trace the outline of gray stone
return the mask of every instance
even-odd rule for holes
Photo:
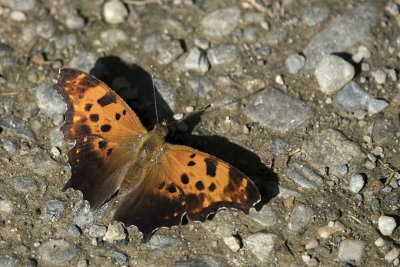
[[[349,63],[343,59],[337,56],[333,55],[325,55],[321,60],[317,66],[315,70],[315,75],[319,84],[321,91],[326,94],[330,94],[334,93],[340,89],[348,82],[354,77],[355,71],[354,67]]]
[[[252,235],[245,239],[244,240],[244,247],[250,251],[256,256],[259,261],[263,262],[268,258],[274,247],[275,241],[277,237],[277,236],[273,234],[257,233]]]
[[[306,72],[312,72],[319,62],[323,55],[331,54],[337,52],[347,52],[351,53],[351,48],[364,42],[368,42],[371,37],[370,31],[372,27],[374,27],[378,20],[378,10],[372,5],[367,3],[365,4],[361,4],[339,16],[332,20],[325,28],[325,29],[315,36],[307,46],[304,52],[306,59],[306,63],[303,69]]]
[[[209,94],[215,91],[215,88],[213,83],[206,77],[195,77],[190,79],[189,79],[187,83],[188,88],[192,90],[194,93],[202,98],[206,98]]]
[[[262,46],[258,48],[257,47],[256,51],[258,54],[264,57],[269,57],[271,54],[271,48],[268,46]]]
[[[92,237],[101,237],[105,235],[107,230],[108,229],[104,226],[102,226],[94,224],[89,229],[89,235]]]
[[[182,244],[182,241],[178,238],[167,235],[161,234],[154,234],[151,238],[146,244],[145,246],[152,250],[152,253],[160,253],[166,249],[170,247],[174,247],[178,246]]]
[[[14,208],[14,203],[13,205],[12,201],[8,200],[0,200],[0,214],[8,214],[12,212]]]
[[[257,34],[258,28],[256,27],[246,27],[244,30],[243,34],[243,38],[247,41],[254,42],[257,40]]]
[[[161,38],[159,35],[155,34],[151,34],[144,39],[143,44],[143,51],[146,53],[150,53],[154,52],[157,48],[159,41],[160,43]]]
[[[305,189],[312,189],[317,190],[318,188],[318,186],[313,182],[305,178],[298,173],[295,169],[291,167],[287,167],[284,171],[286,176],[291,180],[292,180],[300,186]]]
[[[0,266],[3,267],[14,267],[15,263],[16,260],[12,257],[8,255],[0,255]]]
[[[374,78],[376,83],[379,84],[384,84],[386,83],[387,73],[384,71],[380,69],[376,70],[376,71],[371,73],[372,77]]]
[[[68,145],[68,144],[65,140],[62,132],[61,131],[59,126],[56,126],[50,130],[50,143],[52,147],[64,147]]]
[[[269,129],[279,132],[286,132],[294,129],[308,119],[313,115],[313,110],[303,102],[286,94],[279,90],[272,88],[263,91],[257,94],[255,99],[248,104],[245,109],[246,115],[251,119],[259,122]]]
[[[324,179],[319,175],[305,165],[299,162],[294,162],[294,161],[290,163],[289,166],[298,172],[304,177],[310,181],[311,181],[318,184],[322,184],[324,183]]]
[[[195,39],[194,40],[194,44],[198,47],[203,50],[207,50],[209,48],[210,44],[210,43],[207,39],[203,38],[197,38]]]
[[[393,192],[393,193],[387,195],[383,198],[384,204],[390,207],[394,207],[397,206],[400,199],[400,194],[397,192]],[[391,190],[389,192],[385,192],[385,193],[389,193]]]
[[[29,177],[18,177],[14,179],[14,187],[16,191],[23,192],[27,192],[35,190],[39,187],[38,186],[36,182],[33,178]]]
[[[307,226],[313,218],[314,216],[314,212],[311,207],[310,207],[306,205],[298,205],[293,208],[288,224],[288,227],[290,231],[296,232],[300,231],[303,227]]]
[[[337,94],[335,99],[335,103],[340,109],[349,113],[353,113],[356,117],[361,112],[368,112],[368,115],[373,115],[381,111],[387,107],[389,103],[383,100],[376,99],[363,89],[355,82],[352,81],[345,85],[341,91]]]
[[[277,223],[277,218],[275,213],[269,205],[264,205],[259,212],[254,207],[250,209],[249,216],[255,221],[261,225],[265,227],[270,227]]]
[[[79,254],[81,250],[79,247],[64,240],[60,239],[61,240],[49,240],[44,243],[39,247],[38,251],[42,258],[44,260],[51,264],[59,264],[67,262],[73,259]]]
[[[18,144],[15,140],[7,140],[4,142],[3,149],[9,154],[13,154],[20,148]]]
[[[303,55],[297,54],[291,54],[286,60],[285,64],[286,68],[289,73],[294,74],[298,73],[304,65],[305,63],[305,58]]]
[[[380,200],[378,198],[374,198],[370,201],[370,205],[373,211],[375,212],[379,211],[380,207]]]
[[[365,181],[363,175],[359,174],[355,174],[351,177],[350,182],[350,190],[354,193],[359,193],[361,191],[365,184]]]
[[[68,230],[68,234],[71,236],[76,238],[77,237],[81,236],[82,233],[78,226],[74,225],[71,225],[69,229]]]
[[[279,29],[270,30],[272,31],[267,32],[266,37],[267,43],[271,45],[277,45],[285,41],[287,37],[287,33],[285,29],[281,28],[277,28]]]
[[[63,35],[60,38],[56,39],[55,46],[56,44],[56,49],[59,50],[72,47],[76,45],[77,43],[77,39],[75,34],[74,33],[71,33]]]
[[[209,64],[206,55],[206,53],[198,48],[192,48],[189,52],[184,62],[184,67],[188,70],[190,70],[198,72],[202,74],[206,73],[207,72],[209,68]]]
[[[187,260],[181,260],[176,262],[175,267],[228,267],[228,265],[208,255],[198,255],[200,256],[195,256],[194,258]]]
[[[326,221],[330,222],[333,221],[334,221],[340,218],[341,216],[341,211],[337,209],[332,209],[334,210],[329,210],[326,216]]]
[[[109,24],[119,24],[124,22],[128,15],[128,11],[124,4],[122,2],[113,0],[109,1],[104,4],[103,13],[105,21]]]
[[[375,144],[381,145],[393,142],[395,140],[396,134],[396,128],[391,119],[379,119],[375,122],[373,130],[373,139]]]
[[[236,7],[229,8],[216,10],[204,17],[200,23],[200,29],[206,36],[211,37],[221,38],[231,33],[235,29],[240,17],[240,9]]]
[[[213,66],[230,63],[238,59],[239,59],[240,55],[235,45],[227,44],[223,44],[210,48],[207,52],[207,56],[210,63]]]
[[[326,6],[317,6],[313,5],[313,6],[306,10],[307,11],[303,14],[303,18],[306,23],[311,27],[321,22],[329,15],[330,9]]]
[[[70,29],[79,29],[85,26],[85,19],[74,9],[69,9],[66,15],[64,22],[66,26]]]
[[[28,11],[29,10],[33,9],[36,3],[36,0],[0,0],[0,3],[5,5],[9,7],[14,10]]]
[[[54,218],[57,220],[61,219],[64,213],[65,206],[64,202],[63,202],[59,200],[50,200],[46,202],[44,208],[44,214],[49,217]]]
[[[93,53],[88,51],[81,51],[79,54],[72,58],[69,64],[70,67],[79,69],[89,73],[90,71],[94,66],[97,60],[97,56]]]
[[[32,141],[34,141],[35,137],[34,133],[28,128],[25,125],[24,121],[19,118],[15,117],[7,117],[0,119],[0,127],[2,128],[6,128],[15,131],[16,134],[21,137],[26,138]]]
[[[73,218],[74,222],[77,226],[82,227],[91,225],[95,223],[104,215],[104,211],[107,205],[107,204],[104,205],[100,208],[94,212],[90,212],[90,207],[88,203],[82,200],[76,203],[73,210],[74,217]]]
[[[339,167],[338,172],[338,174],[342,175],[342,176],[347,174],[349,170],[348,167],[348,165],[347,164],[343,164],[343,165]]]
[[[88,265],[88,261],[86,260],[81,260],[77,263],[77,267],[87,267]]]
[[[116,251],[115,250],[112,254],[111,259],[112,263],[123,264],[128,260],[128,256],[126,254]]]
[[[35,93],[38,104],[38,106],[43,113],[51,118],[55,118],[55,116],[64,114],[66,110],[66,106],[62,99],[62,97],[58,94],[56,90],[53,89],[53,84],[46,83],[42,83],[35,89]]]
[[[42,149],[37,147],[30,150],[29,154],[26,155],[26,165],[30,167],[34,173],[41,175],[45,175],[60,168],[60,165],[55,161],[44,151]]]
[[[167,40],[159,42],[156,48],[156,52],[157,62],[162,65],[164,65],[168,64],[172,62],[185,52],[184,51],[179,40],[178,40],[172,39],[174,40]]]
[[[117,241],[122,240],[126,238],[126,235],[125,230],[121,223],[117,223],[113,224],[110,224],[103,238],[104,241],[111,243],[115,241]]]
[[[168,105],[168,107],[172,110],[174,110],[176,105],[176,101],[177,95],[176,90],[171,84],[164,80],[158,79],[154,79],[154,83],[155,87],[162,98]],[[157,102],[161,104],[161,101]]]
[[[338,252],[338,260],[344,262],[351,262],[357,264],[355,265],[360,265],[361,257],[362,257],[365,244],[362,241],[354,240],[347,239],[343,241],[340,244]]]
[[[239,238],[235,236],[229,236],[231,237],[226,237],[223,239],[225,244],[229,247],[231,251],[236,252],[241,248],[241,242]]]
[[[329,175],[340,177],[339,168],[343,165],[354,161],[354,165],[361,165],[365,157],[365,156],[358,145],[348,140],[340,133],[331,129],[326,129],[315,135],[313,139],[307,141],[302,148],[302,152],[304,153],[308,163],[316,170],[321,174],[325,173],[327,166],[329,169]]]
[[[102,45],[103,49],[107,49],[108,50],[118,46],[121,43],[128,41],[129,39],[126,33],[123,31],[119,29],[107,29],[109,30],[102,31],[100,34],[100,38]]]
[[[55,28],[55,24],[50,20],[47,20],[43,21],[35,21],[28,24],[24,26],[23,32],[21,37],[22,39],[25,43],[29,43],[34,37],[38,35],[44,38],[45,39],[49,39],[54,36]]]

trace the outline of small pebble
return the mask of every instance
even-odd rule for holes
[[[382,234],[386,236],[390,236],[393,232],[397,225],[397,224],[394,218],[389,216],[380,216],[378,220],[378,228]]]
[[[25,193],[37,189],[37,184],[35,180],[30,177],[18,177],[14,179],[14,187],[16,191],[24,192]]]
[[[107,230],[107,228],[105,226],[93,225],[89,228],[89,236],[94,237],[101,237],[105,235]]]
[[[111,260],[114,264],[115,263],[119,264],[123,264],[128,260],[128,256],[123,253],[116,251],[115,251],[112,253]]]
[[[304,65],[305,63],[305,58],[303,55],[299,54],[291,54],[286,60],[285,64],[286,68],[289,73],[294,74],[298,73]]]
[[[26,21],[26,16],[24,12],[15,10],[11,12],[11,19],[18,22]]]
[[[0,214],[7,214],[12,212],[14,207],[13,203],[9,200],[0,200]]]
[[[352,176],[350,182],[350,189],[353,193],[357,193],[361,191],[361,190],[364,186],[365,185],[365,181],[363,175],[359,174],[356,174]]]
[[[282,76],[281,75],[277,75],[275,78],[275,82],[280,85],[284,85],[284,81]]]
[[[386,244],[385,243],[385,242],[383,238],[381,237],[380,237],[374,242],[377,247],[381,247]]]
[[[338,254],[338,260],[344,262],[349,262],[353,261],[357,264],[355,265],[360,265],[361,258],[363,254],[365,244],[362,241],[347,239],[340,243]]]
[[[77,237],[81,236],[82,233],[78,226],[74,225],[72,225],[68,230],[68,234],[73,237]]]
[[[60,156],[61,152],[57,147],[54,146],[52,147],[50,152],[53,157],[55,157],[55,158]]]
[[[104,18],[107,23],[112,24],[118,24],[123,23],[128,15],[128,11],[124,4],[117,0],[115,1],[109,1],[104,4]]]
[[[231,237],[225,237],[224,239],[224,243],[229,247],[231,251],[236,252],[240,249],[240,243],[241,243],[239,239],[238,238],[234,236],[229,236]]]
[[[345,164],[341,166],[338,171],[340,173],[338,174],[345,175],[349,172],[347,171],[349,171],[348,166],[349,165]]]
[[[49,217],[54,218],[57,220],[61,219],[62,216],[64,212],[65,206],[64,202],[63,202],[59,200],[50,200],[46,202],[44,206],[44,214]]]
[[[400,253],[400,248],[394,248],[390,250],[385,256],[385,260],[389,262],[392,262],[399,257]]]
[[[377,71],[371,73],[372,76],[375,80],[377,84],[385,84],[387,76],[387,73],[380,69],[379,70],[375,70]]]
[[[115,241],[122,240],[126,238],[126,234],[124,228],[121,223],[117,223],[115,224],[110,224],[103,238],[103,240],[111,243]]]

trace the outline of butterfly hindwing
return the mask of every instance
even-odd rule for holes
[[[117,94],[101,81],[94,77],[80,70],[68,68],[62,68],[60,71],[58,80],[54,87],[61,95],[67,105],[66,120],[61,129],[66,140],[71,142],[76,139],[90,135],[98,136],[109,141],[121,143],[129,141],[132,136],[140,134],[144,134],[147,132],[136,115],[132,110]]]
[[[261,199],[257,188],[249,178],[231,165],[208,154],[185,146],[172,145],[165,142],[162,154],[157,163],[150,166],[141,184],[125,196],[114,216],[114,220],[123,222],[125,226],[136,225],[143,234],[143,238],[146,242],[155,230],[161,227],[169,227],[180,224],[182,216],[186,214],[189,220],[205,221],[208,215],[217,211],[222,208],[234,208],[248,213],[249,209]]]

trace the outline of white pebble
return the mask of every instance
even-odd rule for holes
[[[330,94],[334,93],[340,89],[348,82],[354,77],[355,71],[354,66],[349,63],[343,59],[337,56],[333,55],[328,55],[323,57],[321,61],[318,65],[315,70],[315,75],[317,79],[321,91],[326,94]]]
[[[380,237],[381,238],[379,238],[375,241],[375,245],[378,247],[382,247],[385,243],[384,239]]]
[[[124,5],[124,4],[117,0],[118,1],[110,1],[104,4],[104,17],[106,22],[110,24],[119,24],[124,22],[126,17],[128,16],[128,11]]]
[[[22,12],[22,11],[14,10],[16,11],[12,11],[11,16],[11,18],[12,20],[20,22],[21,21],[25,21],[26,19],[25,13]]]
[[[239,250],[240,248],[240,241],[238,240],[239,239],[233,236],[228,237],[224,238],[224,242],[231,250],[231,251],[235,252]]]
[[[395,220],[393,217],[387,216],[380,216],[378,220],[378,227],[381,233],[386,236],[390,236],[393,232],[397,225]]]
[[[280,85],[283,85],[284,83],[284,81],[281,75],[277,75],[275,79],[275,82]]]
[[[186,112],[188,113],[192,113],[194,111],[194,107],[192,106],[187,106],[185,109]]]
[[[50,153],[51,151],[51,155],[54,157],[56,157],[60,156],[61,152],[60,151],[57,147],[52,147]]]
[[[178,114],[174,114],[173,117],[175,120],[181,120],[182,119],[184,115],[181,113],[176,113]]]
[[[0,214],[7,214],[12,212],[14,204],[13,206],[13,203],[9,200],[0,200]]]
[[[359,193],[364,186],[365,184],[364,177],[360,174],[356,174],[352,176],[350,182],[350,190],[354,193]]]
[[[371,73],[372,76],[375,80],[377,84],[385,84],[387,76],[387,73],[380,69],[376,70],[376,71]]]
[[[394,248],[388,252],[385,256],[385,260],[389,262],[392,262],[399,257],[400,253],[400,249],[398,248]]]
[[[310,261],[311,257],[308,255],[302,255],[302,259],[304,263],[306,263]]]

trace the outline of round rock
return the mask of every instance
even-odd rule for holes
[[[364,247],[364,243],[362,241],[354,240],[350,240],[348,239],[341,242],[339,247],[338,256],[338,260],[344,262],[348,262],[353,261],[357,264],[355,265],[360,265],[360,261],[362,256]]]
[[[262,262],[267,259],[269,255],[273,249],[276,237],[276,235],[272,234],[258,233],[250,236],[244,240],[244,246],[256,256],[258,260]]]
[[[80,253],[81,249],[75,245],[61,239],[62,240],[50,240],[41,245],[38,251],[44,260],[52,264],[59,264],[64,263],[71,260]]]
[[[356,174],[352,176],[350,182],[350,190],[354,193],[359,193],[364,186],[365,185],[365,181],[363,175],[359,174]]]
[[[128,11],[124,4],[121,2],[117,0],[113,0],[108,2],[104,4],[104,18],[107,23],[112,24],[118,24],[123,23],[128,15]]]
[[[230,7],[232,8],[220,9],[215,11],[204,17],[200,24],[200,28],[202,32],[206,35],[210,37],[222,37],[229,34],[235,29],[240,17],[240,9],[236,7]]]
[[[310,222],[314,215],[314,212],[309,206],[305,205],[299,205],[294,207],[288,223],[288,226],[290,230],[296,232],[298,231],[305,226]]]
[[[321,61],[318,65],[315,70],[315,75],[317,79],[320,86],[321,91],[326,94],[330,94],[334,93],[340,89],[348,82],[354,77],[355,71],[353,65],[352,65],[343,59],[337,56],[333,55],[328,55],[323,57]]]
[[[397,225],[397,224],[394,218],[389,216],[380,216],[378,220],[378,227],[381,233],[386,236],[390,236],[393,232]]]
[[[291,54],[287,59],[285,63],[286,68],[289,73],[294,74],[298,73],[304,65],[305,63],[305,57],[299,54]]]

